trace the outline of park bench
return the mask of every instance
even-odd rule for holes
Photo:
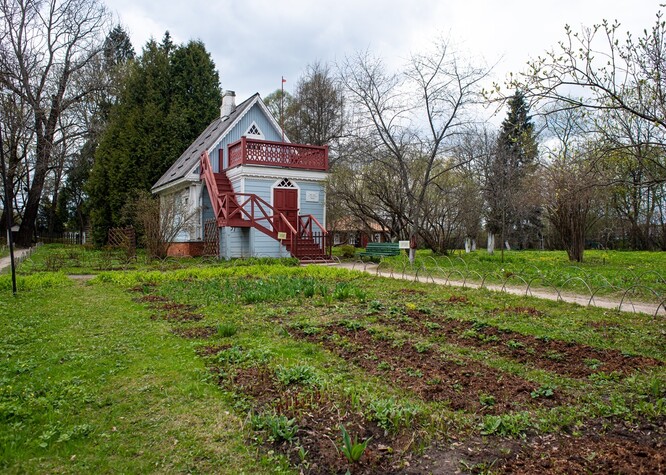
[[[383,243],[369,243],[364,251],[358,254],[362,257],[375,257],[396,256],[400,254],[399,244],[396,242],[387,242]]]

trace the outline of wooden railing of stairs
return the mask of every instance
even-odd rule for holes
[[[232,226],[237,227],[253,227],[272,238],[281,241],[293,256],[303,260],[320,260],[329,257],[328,233],[313,215],[299,215],[297,230],[284,215],[267,202],[255,194],[241,193],[234,192],[233,188],[225,172],[215,173],[212,169],[208,153],[204,152],[201,156],[200,175],[206,184],[218,227]],[[287,235],[285,239],[279,239],[279,232],[283,232]]]

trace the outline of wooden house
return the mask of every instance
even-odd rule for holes
[[[181,206],[178,219],[188,219],[188,225],[183,228],[169,248],[169,255],[216,255],[222,258],[259,257],[296,257],[303,260],[324,258],[327,254],[326,207],[325,182],[328,170],[328,147],[294,144],[284,137],[280,126],[257,94],[236,105],[234,91],[227,91],[223,97],[220,116],[204,131],[153,186],[152,191],[164,201],[176,199]]]
[[[368,243],[373,242],[381,243],[390,241],[390,230],[374,220],[367,218],[362,220],[352,216],[345,216],[332,222],[329,227],[328,232],[332,239],[332,246],[345,245],[351,245],[357,247],[366,247]]]

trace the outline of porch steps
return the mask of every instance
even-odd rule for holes
[[[288,251],[302,262],[305,261],[313,261],[321,262],[327,255],[324,249],[316,242],[311,238],[299,237],[301,238],[297,238],[297,249],[292,251],[290,243],[285,243]]]

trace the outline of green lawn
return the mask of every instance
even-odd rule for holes
[[[612,431],[625,431],[636,438],[636,463],[654,463],[654,448],[666,431],[666,320],[477,290],[465,290],[387,279],[332,268],[232,263],[178,262],[177,269],[103,272],[91,282],[72,281],[61,273],[35,272],[35,266],[49,259],[48,247],[22,270],[17,298],[10,297],[8,276],[0,276],[0,354],[0,470],[6,473],[299,473],[388,473],[410,464],[415,473],[428,473],[425,464],[440,460],[468,473],[509,473],[515,460],[562,456],[568,447],[573,453],[562,465],[572,471],[605,472],[600,460],[611,460],[618,443]],[[359,462],[350,462],[343,454],[342,425],[359,442],[368,441]],[[559,454],[537,445],[535,435],[549,435],[562,443]],[[593,435],[601,434],[601,446],[587,446]]]
[[[147,308],[131,301],[132,295],[121,287],[110,285],[82,285],[62,276],[54,278],[47,288],[25,289],[15,298],[0,297],[0,320],[3,330],[0,340],[0,469],[5,473],[170,473],[178,472],[257,473],[269,471],[257,460],[255,450],[244,442],[241,414],[231,412],[228,402],[208,380],[203,363],[195,354],[191,343],[174,336],[164,322],[151,320]]]
[[[457,252],[447,256],[437,256],[428,251],[418,251],[415,266],[409,266],[405,255],[383,259],[382,269],[392,268],[399,271],[415,272],[423,268],[427,269],[426,275],[454,280],[506,284],[519,286],[549,287],[585,294],[622,296],[626,291],[652,301],[660,301],[666,298],[666,252],[611,251],[589,250],[585,252],[585,261],[581,263],[569,263],[565,251],[505,251],[503,262],[499,251],[490,255],[483,249],[471,253]]]

